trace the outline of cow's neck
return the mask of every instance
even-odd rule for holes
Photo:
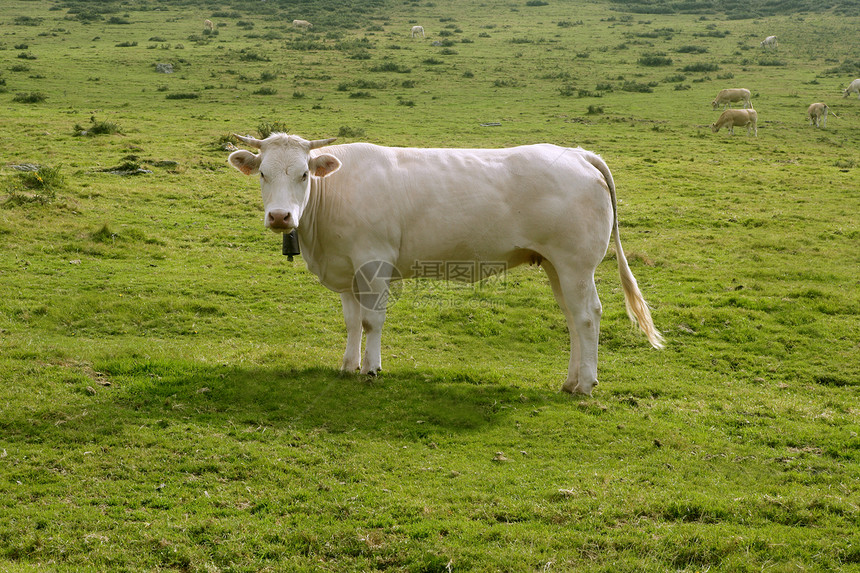
[[[298,233],[302,254],[309,271],[316,275],[324,286],[338,292],[344,292],[352,287],[352,270],[348,268],[350,257],[348,251],[352,244],[352,239],[343,237],[339,231],[343,227],[337,222],[342,220],[339,214],[344,211],[343,198],[338,189],[334,188],[329,178],[319,178],[313,177],[309,199],[300,221]]]
[[[323,194],[326,185],[325,178],[312,177],[308,202],[303,212],[297,232],[303,256],[310,271],[320,277],[324,276],[324,257],[321,251],[321,244],[319,240],[318,215],[323,209],[321,205]]]

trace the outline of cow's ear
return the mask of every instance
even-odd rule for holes
[[[324,177],[333,173],[341,167],[342,163],[334,156],[327,154],[323,154],[313,158],[309,162],[309,167],[311,172],[318,177]]]
[[[246,175],[251,175],[255,174],[259,171],[260,161],[260,156],[252,153],[246,150],[239,150],[232,153],[231,154],[228,159],[231,165]]]

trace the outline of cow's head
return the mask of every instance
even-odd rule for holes
[[[335,141],[331,139],[308,141],[296,136],[274,133],[263,140],[236,135],[239,140],[249,146],[260,150],[258,155],[242,149],[234,152],[229,156],[229,162],[237,169],[247,175],[259,174],[263,202],[265,213],[264,217],[265,226],[276,232],[289,232],[298,226],[309,199],[312,177],[324,177],[338,170],[342,164],[336,157],[327,154],[311,155],[310,151]]]

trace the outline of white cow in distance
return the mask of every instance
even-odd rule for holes
[[[420,33],[421,37],[425,39],[425,35],[423,26],[419,25],[416,25],[411,28],[411,37],[415,39],[416,35]]]
[[[293,27],[298,28],[304,29],[308,29],[313,28],[313,24],[306,20],[294,19],[292,22]]]
[[[714,110],[722,105],[724,109],[730,107],[730,103],[741,101],[744,109],[748,108],[752,108],[751,101],[751,94],[750,90],[743,88],[734,88],[732,89],[724,89],[719,92],[717,97],[712,102],[712,107]]]
[[[810,122],[810,125],[813,125],[817,127],[826,127],[827,116],[829,109],[825,103],[818,102],[810,105],[807,111]]]
[[[403,278],[455,278],[447,276],[427,277],[421,263],[472,265],[472,275],[458,278],[479,281],[487,265],[508,269],[525,263],[542,264],[568,325],[571,349],[568,375],[563,390],[589,395],[597,382],[598,335],[602,309],[594,280],[594,271],[604,257],[612,234],[628,314],[657,349],[663,343],[624,255],[619,234],[614,180],[604,160],[587,150],[541,144],[502,149],[438,149],[392,148],[362,143],[328,146],[334,139],[308,141],[293,135],[274,133],[264,140],[240,136],[236,138],[260,153],[242,150],[231,153],[228,161],[244,174],[260,176],[265,226],[280,234],[296,229],[300,247],[308,267],[326,287],[340,294],[348,337],[341,369],[372,375],[381,369],[381,338],[391,281]],[[366,336],[366,350],[361,360],[362,331]]]
[[[848,87],[843,90],[843,97],[848,97],[852,93],[857,93],[859,99],[860,97],[860,78],[859,78],[852,81],[848,86]]]
[[[711,125],[712,131],[716,133],[722,128],[726,127],[731,135],[733,135],[733,127],[737,126],[742,127],[747,127],[748,136],[753,129],[757,137],[757,112],[753,109],[726,109],[720,116],[716,122]]]
[[[760,47],[767,49],[774,49],[778,47],[778,43],[777,36],[772,35],[765,38],[765,39],[760,42]]]
[[[204,20],[204,29],[209,30],[214,30],[214,25],[212,21],[208,19]]]

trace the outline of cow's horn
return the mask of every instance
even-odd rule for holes
[[[261,141],[252,137],[248,136],[242,136],[237,134],[233,134],[237,139],[249,146],[257,149],[261,149]]]
[[[335,141],[338,138],[330,138],[326,139],[316,140],[310,142],[310,149],[316,149],[327,145]]]

